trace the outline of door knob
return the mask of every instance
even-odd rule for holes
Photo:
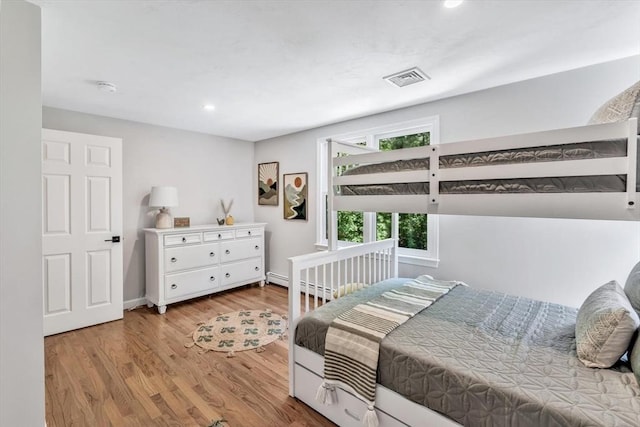
[[[105,240],[105,242],[109,242],[118,243],[120,242],[120,236],[112,236],[112,238],[110,239]]]

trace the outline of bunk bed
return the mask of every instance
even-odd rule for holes
[[[329,250],[289,258],[289,395],[296,397],[341,426],[361,426],[368,404],[344,389],[336,389],[328,405],[318,402],[316,391],[323,388],[325,337],[333,319],[355,306],[397,288],[409,280],[397,278],[397,242],[393,239],[340,248],[336,244],[336,211],[389,212],[621,220],[640,221],[638,158],[638,118],[623,121],[541,132],[383,152],[376,152],[361,146],[328,140],[327,148],[329,180]],[[524,299],[459,285],[395,330],[381,341],[374,409],[380,426],[529,425],[640,425],[640,386],[628,366],[619,362],[607,369],[588,368],[576,358],[575,324],[578,310],[555,304]]]

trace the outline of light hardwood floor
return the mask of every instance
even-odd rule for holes
[[[126,312],[122,320],[45,338],[46,419],[48,427],[77,426],[209,426],[213,420],[224,418],[228,427],[253,426],[330,426],[334,425],[302,403],[288,396],[287,364],[288,344],[285,339],[266,346],[263,353],[252,351],[238,352],[234,358],[227,358],[226,353],[212,352],[201,354],[198,347],[187,348],[183,345],[191,341],[190,335],[199,322],[207,320],[220,313],[246,309],[270,308],[281,315],[287,312],[287,289],[270,284],[263,288],[253,285],[235,290],[169,306],[165,315],[158,315],[156,311],[145,306]]]

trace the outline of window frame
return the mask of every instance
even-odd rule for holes
[[[439,115],[424,118],[330,136],[318,139],[317,150],[317,169],[318,173],[317,188],[317,205],[316,249],[327,249],[328,245],[327,234],[330,214],[327,210],[328,185],[327,142],[328,138],[336,139],[344,142],[360,143],[365,142],[367,146],[378,149],[380,140],[389,138],[426,132],[430,132],[430,145],[435,145],[440,143],[439,126]],[[437,214],[429,214],[427,222],[427,250],[398,247],[399,263],[431,267],[437,267],[439,263],[439,220]],[[363,212],[363,242],[376,241],[376,212]],[[399,213],[392,213],[392,237],[398,239]],[[359,243],[343,241],[338,241],[338,246],[343,247],[355,245]]]

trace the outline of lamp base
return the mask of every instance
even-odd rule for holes
[[[164,229],[173,228],[172,219],[172,218],[169,212],[168,213],[168,208],[161,208],[159,213],[157,214],[156,219],[156,223],[155,228],[160,229]]]

